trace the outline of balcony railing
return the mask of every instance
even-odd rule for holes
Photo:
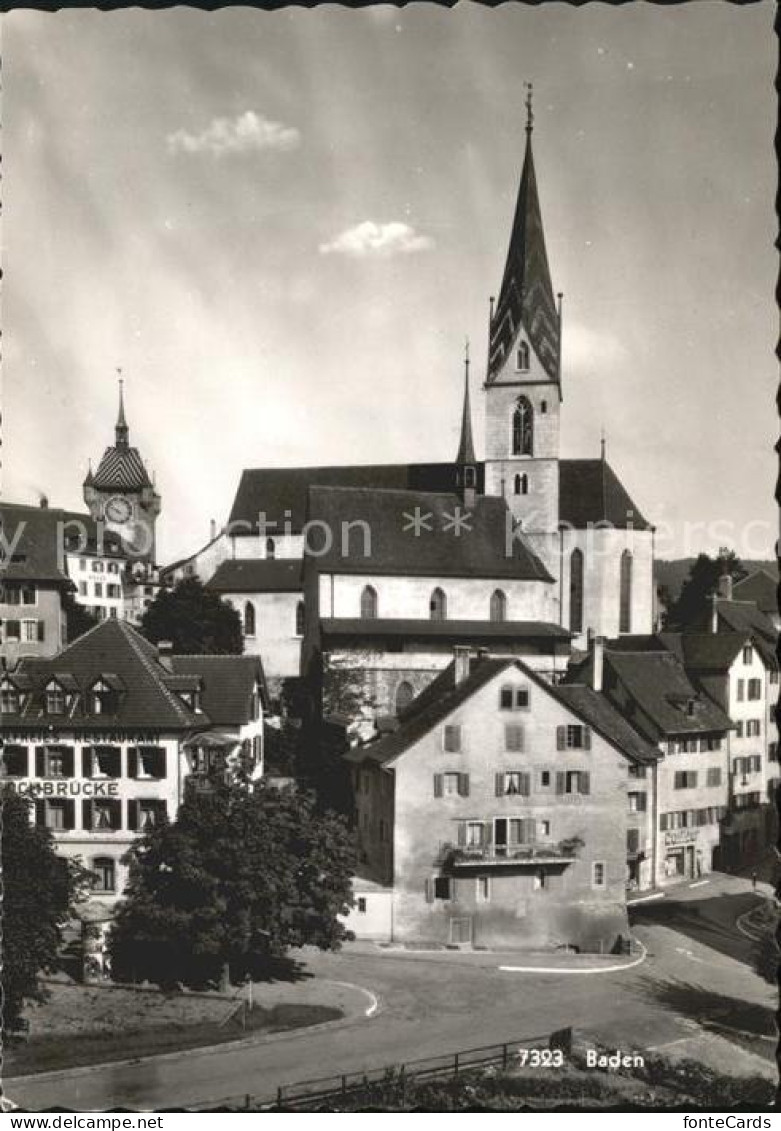
[[[555,844],[503,845],[490,844],[478,846],[457,846],[447,842],[440,845],[439,859],[440,864],[456,867],[470,867],[491,865],[504,866],[541,866],[547,864],[569,864],[576,860],[581,841],[563,841]]]

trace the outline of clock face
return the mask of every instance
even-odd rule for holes
[[[129,501],[121,496],[115,496],[107,500],[104,510],[105,518],[109,521],[116,524],[125,524],[132,516],[132,507]]]

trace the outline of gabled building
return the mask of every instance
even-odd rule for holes
[[[111,904],[123,891],[127,874],[122,858],[137,835],[162,818],[173,819],[187,788],[208,787],[210,775],[242,771],[249,780],[263,772],[262,726],[267,697],[262,667],[257,657],[170,656],[149,643],[125,621],[110,619],[93,628],[56,656],[46,659],[25,659],[12,671],[0,675],[0,718],[3,733],[2,778],[35,800],[35,821],[52,829],[59,853],[80,858],[96,875],[95,897]]]
[[[4,546],[0,554],[0,655],[6,665],[14,665],[21,657],[52,656],[64,645],[66,637],[66,626],[63,608],[63,595],[75,588],[68,575],[63,556],[57,552],[56,514],[43,505],[38,507],[1,503],[0,508],[0,526]]]
[[[736,601],[753,603],[761,613],[768,618],[776,631],[781,630],[781,616],[779,612],[778,593],[779,589],[777,580],[770,575],[765,569],[759,569],[733,584],[733,596]]]
[[[389,905],[388,934],[394,940],[520,948],[572,948],[609,952],[627,932],[625,904],[627,817],[630,766],[652,769],[659,756],[653,745],[638,735],[605,698],[586,686],[553,685],[519,659],[474,655],[467,648],[402,712],[397,729],[344,755],[352,769],[362,864],[356,887],[361,900],[349,923],[361,935],[363,921],[377,923],[376,905]]]

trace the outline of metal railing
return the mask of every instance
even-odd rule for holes
[[[382,1068],[315,1078],[295,1083],[278,1085],[274,1095],[256,1096],[249,1093],[200,1104],[190,1109],[222,1107],[242,1109],[263,1109],[306,1110],[348,1100],[359,1102],[378,1088],[394,1088],[402,1098],[407,1084],[438,1078],[455,1078],[464,1072],[490,1067],[497,1067],[506,1070],[516,1063],[520,1048],[538,1047],[565,1048],[571,1043],[571,1030],[562,1030],[553,1034],[522,1037],[497,1044],[477,1047],[425,1058],[421,1058]]]

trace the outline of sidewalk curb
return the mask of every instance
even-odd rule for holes
[[[373,1000],[372,1006],[363,1013],[274,1033],[263,1033],[213,1045],[205,1044],[168,1052],[110,1061],[3,1078],[3,1092],[8,1093],[15,1087],[23,1087],[27,1081],[53,1082],[62,1077],[70,1078],[109,1069],[128,1068],[155,1062],[180,1060],[193,1054],[206,1053],[216,1054],[225,1051],[279,1042],[322,1031],[345,1028],[353,1024],[372,1019],[379,1013],[379,999],[371,991],[351,983],[333,982],[338,985],[351,987],[369,995]]]
[[[500,966],[496,969],[504,972],[521,973],[554,974],[577,974],[584,975],[614,973],[633,968],[644,962],[648,957],[648,952],[643,943],[638,940],[638,944],[641,948],[642,954],[638,957],[626,963],[602,967],[581,968],[553,967]]]

